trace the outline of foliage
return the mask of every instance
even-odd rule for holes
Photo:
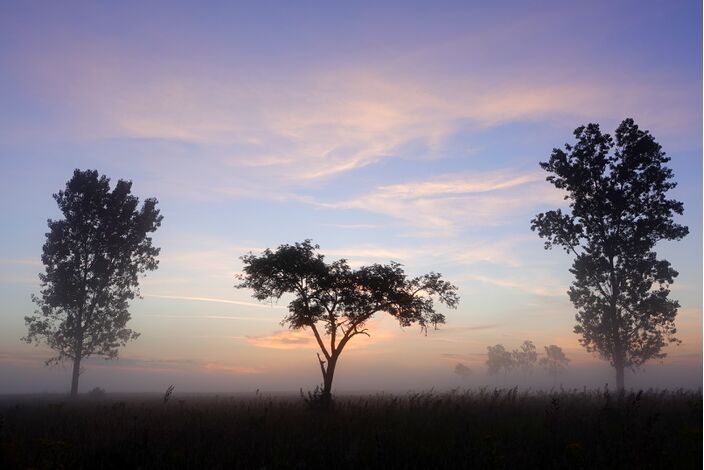
[[[574,390],[532,393],[509,390],[480,389],[445,393],[411,393],[404,395],[338,396],[333,412],[320,413],[307,407],[297,396],[192,397],[181,407],[162,406],[161,395],[116,397],[111,401],[72,402],[60,407],[51,404],[55,397],[25,399],[22,403],[0,396],[0,416],[4,424],[0,434],[0,468],[146,468],[263,468],[276,469],[299,468],[419,468],[436,469],[493,468],[701,468],[702,447],[702,392],[646,392],[618,395],[602,391]]]
[[[523,373],[530,373],[534,369],[538,356],[535,345],[529,340],[525,340],[519,349],[513,350],[512,355],[514,366]]]
[[[550,375],[554,377],[566,374],[567,372],[567,366],[570,361],[559,346],[555,345],[548,346],[545,346],[545,356],[540,359],[539,363],[546,371]]]
[[[679,306],[678,302],[669,298],[669,287],[677,274],[668,261],[657,257],[654,248],[659,240],[679,240],[688,234],[688,228],[673,222],[673,216],[683,213],[683,203],[667,197],[667,192],[675,187],[672,170],[665,165],[669,160],[651,134],[639,129],[632,119],[626,119],[617,128],[614,138],[601,132],[597,123],[577,128],[574,132],[577,141],[574,145],[566,144],[564,149],[554,149],[549,161],[540,163],[541,167],[551,174],[546,179],[564,193],[569,205],[567,213],[559,209],[538,214],[532,221],[531,228],[544,238],[546,250],[556,245],[575,256],[571,271],[575,278],[568,294],[577,311],[575,332],[581,336],[580,342],[587,350],[598,354],[616,368],[618,387],[623,387],[623,367],[635,368],[650,359],[664,357],[663,346],[676,341],[675,317]]]
[[[506,373],[508,373],[514,368],[514,362],[512,354],[506,350],[504,346],[500,344],[487,347],[487,352],[488,358],[486,362],[489,375],[498,375],[502,370]]]
[[[247,254],[241,258],[244,265],[243,274],[237,277],[242,282],[235,287],[252,289],[254,297],[261,301],[276,301],[287,293],[294,297],[288,304],[289,313],[281,322],[293,329],[310,328],[325,359],[318,354],[323,381],[323,395],[329,398],[335,369],[339,356],[348,342],[358,334],[370,335],[364,325],[377,312],[387,312],[404,327],[417,324],[426,332],[429,325],[435,326],[446,321],[444,315],[435,311],[433,297],[450,308],[455,308],[459,300],[456,287],[443,279],[440,274],[434,272],[409,279],[399,263],[392,262],[386,265],[378,264],[352,269],[343,258],[328,264],[309,239],[301,243],[280,245],[276,251],[266,249],[261,255]]]
[[[130,317],[128,309],[129,301],[139,294],[138,279],[140,275],[157,268],[159,248],[154,247],[149,234],[159,228],[162,218],[156,206],[156,199],[146,199],[140,209],[138,198],[131,194],[131,182],[119,180],[111,192],[108,177],[98,175],[97,171],[84,171],[76,170],[64,189],[53,196],[64,217],[59,220],[48,220],[49,231],[43,249],[42,260],[46,271],[39,275],[41,282],[41,294],[32,298],[39,308],[32,316],[25,317],[28,333],[24,339],[28,342],[44,341],[58,354],[46,363],[55,363],[68,359],[74,362],[72,393],[76,394],[80,360],[94,354],[110,359],[117,357],[119,348],[139,335],[126,327]]]
[[[519,349],[514,349],[513,352],[508,352],[504,346],[500,344],[487,347],[487,366],[489,375],[497,375],[502,371],[506,374],[516,370],[526,373],[531,373],[536,364],[540,364],[549,375],[555,376],[564,374],[569,361],[560,347],[555,345],[545,346],[545,356],[539,359],[534,343],[529,340],[525,340],[521,345]],[[456,371],[458,373],[457,369],[461,364],[457,364]]]

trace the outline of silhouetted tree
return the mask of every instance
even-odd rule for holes
[[[111,192],[108,177],[98,175],[97,171],[84,171],[76,170],[64,189],[53,196],[64,216],[62,220],[48,220],[49,231],[43,249],[42,260],[46,271],[39,275],[41,282],[40,296],[31,296],[38,307],[33,316],[25,317],[28,333],[24,340],[31,343],[43,340],[59,355],[47,361],[47,365],[68,359],[73,361],[71,396],[77,395],[81,359],[97,354],[109,360],[118,357],[118,348],[139,335],[125,327],[131,316],[128,311],[129,301],[139,294],[138,275],[157,268],[159,248],[153,247],[149,234],[159,227],[162,219],[155,199],[146,199],[140,209],[138,197],[131,195],[131,182],[119,180]]]
[[[674,321],[679,305],[677,301],[669,299],[669,286],[677,275],[668,261],[657,258],[654,248],[658,240],[679,240],[688,234],[687,227],[674,223],[673,215],[683,213],[683,203],[666,197],[667,191],[675,187],[672,170],[665,166],[669,159],[649,132],[640,130],[631,119],[626,119],[617,128],[614,140],[609,134],[602,134],[597,123],[580,127],[573,131],[578,143],[553,150],[550,160],[539,165],[551,174],[546,180],[565,193],[565,199],[569,201],[569,211],[564,213],[559,209],[539,214],[532,220],[531,228],[544,238],[546,250],[557,245],[576,256],[570,271],[576,277],[568,293],[577,311],[575,332],[581,335],[580,343],[590,352],[596,352],[616,369],[618,390],[624,388],[624,368],[635,368],[650,359],[665,357],[662,349],[669,341],[678,343]]]
[[[464,364],[460,363],[457,363],[455,367],[455,374],[459,375],[461,377],[466,378],[472,375],[472,371],[469,367]]]
[[[318,356],[323,379],[322,401],[329,403],[335,370],[341,353],[349,341],[358,334],[370,335],[364,325],[376,312],[385,312],[396,318],[403,327],[416,323],[427,333],[427,326],[446,322],[444,315],[435,311],[433,297],[451,308],[455,308],[459,300],[455,286],[442,279],[440,274],[432,273],[408,279],[400,264],[393,262],[387,265],[376,264],[352,270],[344,259],[327,264],[318,252],[319,247],[306,240],[301,243],[280,245],[274,252],[267,248],[261,255],[247,254],[241,258],[244,265],[243,274],[237,277],[242,282],[235,287],[253,289],[253,296],[259,300],[279,300],[285,293],[295,296],[288,305],[289,313],[281,322],[293,329],[310,328],[324,357]]]
[[[544,368],[549,375],[556,377],[567,373],[567,366],[570,361],[559,346],[555,345],[548,346],[545,346],[545,356],[539,359],[540,366]]]
[[[516,368],[526,374],[532,371],[537,361],[537,353],[536,348],[532,341],[528,340],[525,340],[519,349],[513,351],[512,353],[514,365]]]
[[[486,362],[488,369],[488,375],[498,375],[502,370],[506,373],[510,372],[514,366],[513,358],[511,352],[507,351],[503,345],[499,344],[487,347],[487,352],[488,358]]]

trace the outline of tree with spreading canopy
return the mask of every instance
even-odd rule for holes
[[[403,328],[417,323],[426,334],[428,326],[436,326],[445,322],[445,316],[435,310],[434,299],[451,308],[456,308],[459,301],[456,287],[434,272],[409,279],[399,263],[378,264],[352,269],[344,258],[328,264],[310,239],[300,243],[280,245],[275,251],[267,249],[259,255],[250,253],[241,257],[244,272],[236,277],[241,282],[235,287],[253,289],[253,297],[261,301],[276,301],[286,294],[291,294],[293,298],[288,305],[289,314],[280,322],[294,330],[310,328],[320,349],[318,359],[323,379],[322,401],[330,404],[333,378],[340,355],[350,340],[358,335],[369,335],[366,325],[369,319],[378,312],[386,312],[395,318]]]
[[[110,359],[118,358],[118,348],[139,335],[126,327],[130,318],[129,301],[139,294],[139,276],[157,268],[159,249],[153,246],[150,234],[158,228],[162,220],[155,198],[146,199],[140,208],[138,198],[131,194],[132,182],[120,180],[110,191],[110,180],[96,171],[76,169],[64,189],[53,196],[64,217],[59,220],[48,219],[49,230],[43,248],[42,261],[45,267],[44,273],[39,275],[41,286],[40,296],[31,296],[38,308],[32,316],[25,317],[28,333],[24,340],[30,343],[44,342],[58,354],[47,361],[47,365],[69,360],[73,362],[71,396],[77,396],[82,359],[95,355]]]
[[[577,142],[553,151],[549,161],[540,163],[541,168],[550,173],[546,180],[564,193],[570,208],[565,212],[559,209],[538,214],[531,222],[531,228],[544,238],[546,250],[558,245],[575,257],[570,271],[575,277],[568,294],[577,311],[574,331],[581,336],[580,343],[589,351],[597,354],[615,367],[617,388],[624,390],[624,368],[634,369],[651,359],[664,357],[663,348],[669,343],[677,343],[675,319],[680,303],[669,298],[669,288],[678,274],[666,259],[658,259],[654,247],[661,240],[679,240],[688,234],[688,228],[676,223],[672,218],[683,213],[683,203],[667,197],[667,192],[675,187],[672,170],[666,166],[669,159],[649,132],[641,130],[632,119],[625,119],[617,128],[614,138],[601,132],[598,123],[577,128],[574,132]]]

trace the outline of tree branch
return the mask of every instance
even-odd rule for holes
[[[320,348],[324,355],[328,361],[330,359],[330,355],[327,350],[317,329],[314,322],[311,321],[309,325],[313,331],[314,334]]]
[[[326,379],[327,373],[327,372],[324,366],[326,362],[322,360],[319,353],[316,353],[319,361],[321,370],[323,377],[324,381]]]
[[[334,354],[336,349],[336,345],[335,344],[337,328],[334,314],[330,313],[329,314],[329,320],[331,328],[330,349],[331,354]]]
[[[343,338],[338,345],[337,352],[341,352],[342,350],[352,337],[359,334],[363,334],[369,337],[370,336],[367,329],[358,330],[359,323],[355,322],[350,328],[348,328],[343,337]]]

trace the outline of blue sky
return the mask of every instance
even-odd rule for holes
[[[684,222],[692,231],[684,241],[657,248],[681,272],[672,292],[682,305],[678,324],[684,341],[662,365],[654,364],[636,377],[645,384],[700,385],[702,362],[702,14],[700,2],[493,2],[491,6],[461,2],[349,2],[342,4],[303,2],[151,2],[91,3],[18,2],[5,4],[0,19],[0,212],[4,222],[0,237],[0,391],[64,390],[68,371],[41,368],[50,352],[21,343],[23,316],[31,312],[47,218],[59,216],[51,194],[62,188],[74,168],[94,168],[114,179],[131,179],[138,197],[158,197],[165,220],[154,241],[162,248],[160,269],[142,282],[143,299],[132,303],[133,327],[142,333],[115,364],[93,363],[82,378],[82,386],[105,384],[116,390],[157,389],[177,377],[184,388],[196,390],[270,388],[295,390],[318,381],[313,345],[305,335],[293,336],[278,325],[284,310],[254,306],[248,292],[232,289],[241,254],[312,237],[330,258],[346,257],[354,264],[400,260],[412,274],[438,270],[460,287],[461,308],[448,313],[448,326],[423,338],[416,330],[403,331],[380,315],[372,339],[360,339],[336,378],[341,388],[452,386],[454,363],[463,361],[476,371],[476,382],[484,381],[482,358],[487,345],[501,343],[512,349],[525,339],[562,346],[582,373],[571,375],[575,383],[609,381],[610,370],[581,349],[573,332],[574,311],[567,298],[569,258],[557,251],[546,252],[528,224],[533,215],[563,202],[537,166],[581,124],[597,121],[608,132],[627,116],[653,133],[669,155],[679,185],[672,194],[685,203]]]

